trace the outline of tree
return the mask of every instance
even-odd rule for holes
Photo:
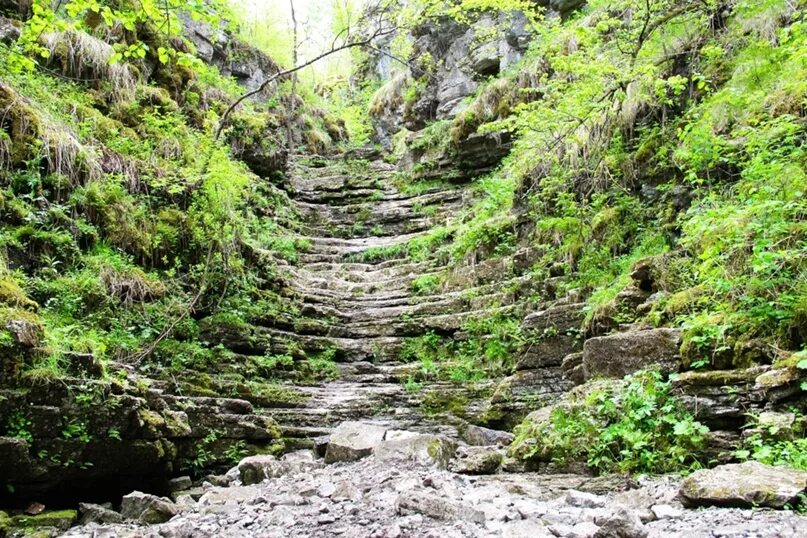
[[[344,31],[336,36],[330,48],[312,58],[299,64],[296,57],[294,66],[281,70],[269,77],[258,87],[243,94],[233,102],[222,115],[213,139],[218,140],[227,124],[229,117],[236,108],[247,99],[261,93],[269,86],[277,81],[294,75],[298,72],[330,56],[346,50],[364,47],[373,47],[373,43],[379,38],[397,32],[401,27],[395,22],[391,22],[386,14],[386,9],[389,4],[389,0],[378,0],[365,11],[363,18],[356,24],[370,28],[367,32],[357,36],[353,34],[354,28],[346,27]]]
[[[291,97],[289,100],[289,121],[287,124],[287,148],[292,152],[293,144],[293,133],[292,124],[295,112],[296,104],[295,97],[298,79],[296,71],[291,76],[292,83],[291,90]],[[295,11],[294,0],[289,0],[290,12],[292,24],[292,65],[298,65],[298,49],[299,45],[298,38],[298,25]]]

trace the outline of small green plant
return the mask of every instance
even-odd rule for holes
[[[735,452],[737,458],[744,461],[753,460],[770,465],[783,465],[807,471],[807,438],[802,438],[790,440],[774,440],[760,433],[756,433],[747,438],[744,442],[742,447]]]
[[[753,460],[770,465],[783,465],[807,471],[807,438],[803,434],[803,418],[798,412],[794,412],[793,425],[783,427],[778,423],[764,424],[760,422],[759,417],[751,415],[750,422],[755,431],[744,439],[742,444],[735,452],[735,456],[742,461]]]
[[[304,364],[304,368],[301,373],[303,378],[310,381],[333,380],[339,378],[339,368],[335,360],[337,352],[337,348],[330,348],[312,355]]]
[[[68,440],[73,439],[77,439],[84,443],[87,443],[91,441],[91,437],[89,433],[87,424],[88,423],[74,419],[69,421],[65,416],[64,420],[65,422],[61,433],[63,438]]]
[[[248,453],[245,440],[238,440],[230,445],[225,452],[224,455],[228,462],[233,463],[233,464],[238,462],[246,456]]]
[[[528,421],[517,428],[515,446],[527,447],[521,455],[525,459],[551,460],[563,464],[581,460],[598,473],[617,472],[635,472],[658,473],[693,470],[700,467],[698,453],[704,446],[708,428],[695,420],[672,395],[669,382],[663,380],[660,373],[653,371],[642,371],[627,377],[621,381],[598,386],[582,398],[561,404],[552,409],[549,422],[533,424]]]
[[[412,376],[408,376],[404,383],[404,388],[406,392],[414,394],[419,392],[422,390],[423,384],[419,382]]]
[[[16,411],[8,420],[6,431],[9,437],[15,437],[23,440],[29,443],[33,443],[33,436],[30,430],[31,423],[20,411]]]
[[[429,274],[427,275],[422,275],[416,278],[411,282],[410,287],[415,294],[420,295],[426,295],[435,292],[441,284],[441,279],[439,275],[435,274]]]

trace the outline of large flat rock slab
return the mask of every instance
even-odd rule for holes
[[[375,447],[383,441],[387,430],[385,427],[375,424],[363,422],[343,422],[332,432],[325,456],[325,463],[347,462],[359,460],[370,455]]]
[[[785,467],[775,467],[752,461],[739,464],[722,465],[713,469],[697,471],[683,481],[680,490],[681,497],[690,505],[708,505],[748,507],[765,506],[779,509],[799,501],[799,496],[807,492],[807,472],[800,471]]]

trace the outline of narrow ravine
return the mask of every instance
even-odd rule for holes
[[[338,369],[329,381],[285,384],[300,397],[294,406],[262,408],[259,412],[278,422],[286,454],[249,456],[225,474],[191,484],[189,479],[172,480],[170,500],[136,492],[123,497],[120,514],[98,505],[82,505],[83,524],[63,534],[72,537],[316,537],[339,536],[385,538],[412,537],[638,538],[653,537],[793,537],[807,534],[807,519],[790,512],[718,508],[691,510],[682,506],[679,476],[657,478],[528,472],[504,454],[513,434],[472,425],[446,408],[428,413],[423,396],[438,393],[447,402],[459,391],[467,405],[462,416],[481,415],[490,401],[490,381],[464,385],[426,380],[414,392],[405,385],[419,366],[399,361],[405,342],[435,329],[450,334],[460,330],[469,307],[452,292],[415,296],[410,283],[415,277],[441,269],[435,260],[412,262],[403,251],[373,261],[366,253],[385,248],[391,252],[427,231],[438,220],[450,219],[460,209],[463,193],[459,187],[407,196],[393,188],[394,167],[378,161],[360,163],[362,173],[348,173],[341,158],[324,164],[319,158],[316,166],[296,163],[290,184],[291,198],[305,216],[306,248],[297,262],[284,267],[288,282],[303,305],[296,332],[265,327],[280,349],[300,348],[311,355],[329,349]],[[439,209],[425,219],[414,208],[420,204],[435,204]]]
[[[0,0],[0,538],[276,537],[802,538],[807,532],[807,0],[204,0],[200,1]]]

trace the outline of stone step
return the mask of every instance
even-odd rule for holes
[[[424,297],[424,301],[416,301],[410,297],[394,300],[398,304],[378,306],[366,303],[350,307],[344,301],[338,306],[306,303],[301,311],[304,316],[317,319],[323,317],[339,319],[341,323],[376,322],[393,322],[404,317],[418,319],[425,316],[431,316],[451,314],[458,314],[471,310],[480,310],[483,306],[490,307],[513,304],[513,296],[501,292],[471,298],[467,298],[460,294],[454,294],[450,296],[436,296]]]
[[[272,353],[284,353],[292,351],[297,346],[307,352],[318,352],[334,349],[339,351],[337,360],[345,362],[358,362],[362,361],[379,362],[391,362],[396,361],[399,349],[408,338],[397,336],[376,336],[364,338],[344,338],[319,335],[301,334],[275,328],[256,326],[254,330],[257,339],[268,340],[270,344],[269,348]],[[290,346],[291,341],[294,345]]]
[[[295,322],[294,329],[296,336],[317,336],[325,338],[355,340],[380,337],[414,337],[432,331],[443,334],[452,333],[462,330],[467,322],[497,315],[505,315],[517,312],[517,305],[506,305],[477,310],[460,311],[433,315],[408,316],[404,313],[396,317],[380,317],[363,320],[302,318]]]

